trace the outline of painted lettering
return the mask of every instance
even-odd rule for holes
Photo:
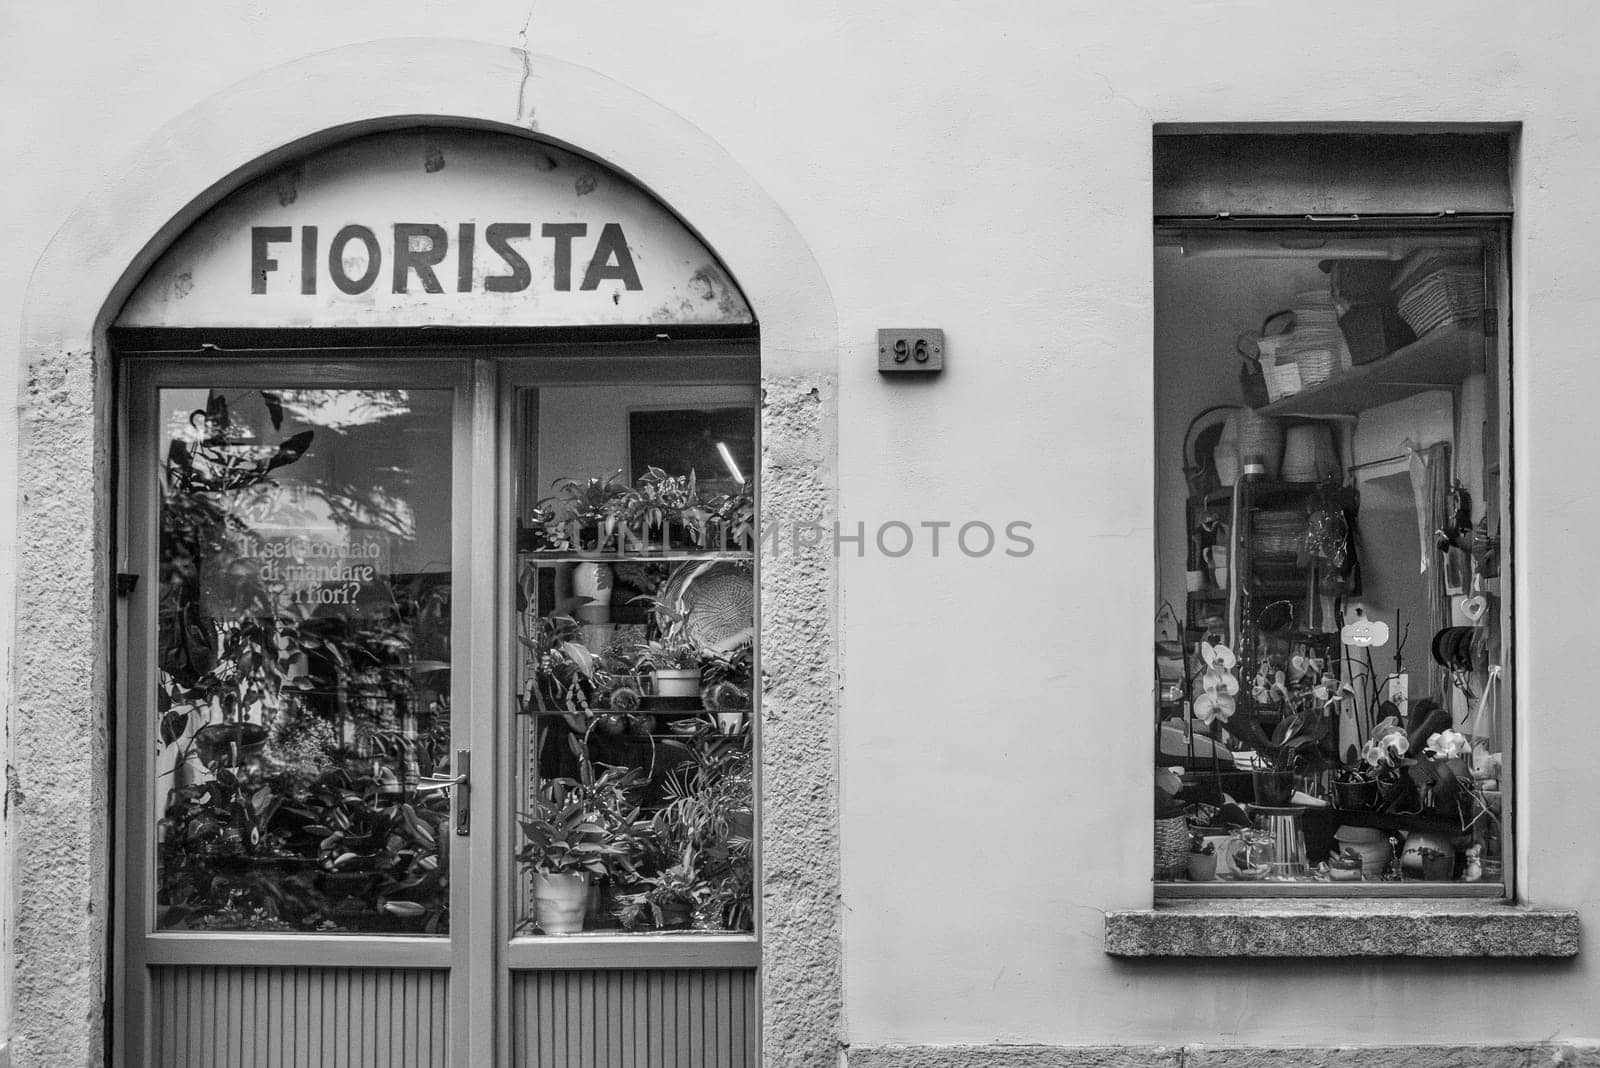
[[[316,291],[316,269],[318,238],[318,227],[311,225],[301,226],[301,293],[307,295],[314,295]]]
[[[476,228],[474,223],[461,223],[458,228],[457,250],[458,264],[457,292],[465,293],[470,292],[472,287],[474,251]]]
[[[394,228],[393,293],[407,293],[409,276],[414,271],[425,292],[432,294],[443,293],[443,288],[434,273],[433,267],[442,262],[448,250],[448,240],[444,228],[436,224],[426,223],[395,223]]]
[[[251,278],[252,294],[265,294],[267,284],[267,274],[277,269],[278,261],[268,255],[270,244],[286,242],[292,240],[292,228],[285,226],[251,227]]]
[[[550,241],[550,290],[571,293],[578,266],[583,266],[577,289],[594,292],[606,282],[620,282],[627,291],[644,289],[633,255],[620,222],[603,223],[592,249],[583,246],[591,225],[577,222],[527,223],[499,222],[484,224],[482,236],[493,256],[482,263],[477,262],[479,223],[458,222],[453,250],[447,224],[427,222],[390,223],[390,286],[397,295],[419,290],[434,295],[447,291],[440,274],[449,271],[453,252],[456,293],[469,293],[478,288],[491,293],[523,293],[535,284],[527,246],[537,224],[539,237]],[[352,222],[337,229],[324,251],[318,225],[250,227],[251,293],[267,294],[271,275],[281,269],[275,245],[298,243],[299,293],[310,296],[318,294],[323,272],[340,293],[358,296],[371,290],[383,269],[383,245],[373,228]]]
[[[542,226],[541,232],[542,236],[553,239],[553,283],[555,291],[570,291],[572,270],[572,242],[575,237],[586,236],[587,225],[582,223],[547,223]]]
[[[621,280],[628,291],[635,291],[643,289],[620,225],[616,223],[606,223],[602,230],[581,286],[583,290],[596,290],[603,279]]]
[[[487,244],[497,253],[511,270],[510,275],[491,275],[484,278],[484,289],[489,292],[519,292],[527,289],[531,282],[531,272],[525,258],[508,243],[513,239],[530,237],[531,233],[531,224],[495,223],[487,226],[485,234]]]
[[[330,276],[335,285],[344,293],[353,295],[365,292],[377,278],[381,265],[381,253],[377,239],[372,230],[364,226],[352,224],[342,227],[335,235],[329,247],[327,261]],[[345,249],[352,240],[359,240],[365,247],[367,254],[366,272],[354,280],[347,273],[343,257]]]

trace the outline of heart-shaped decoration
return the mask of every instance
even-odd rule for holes
[[[1482,595],[1473,595],[1461,603],[1461,611],[1467,618],[1475,623],[1484,615],[1488,607],[1488,599]]]

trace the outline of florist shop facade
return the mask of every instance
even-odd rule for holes
[[[106,8],[90,20],[71,2],[31,7],[19,78],[45,85],[67,54],[131,82],[114,102],[94,80],[13,116],[30,134],[4,178],[21,232],[0,322],[18,325],[17,507],[9,630],[4,1015],[15,1065],[749,1065],[870,1068],[1583,1063],[1600,1037],[1595,918],[1594,592],[1599,586],[1594,285],[1595,15],[1533,12],[1516,21],[1355,0],[1338,24],[1292,5],[1119,5],[731,5],[689,17],[663,5],[436,5]],[[1243,21],[1286,43],[1268,56]]]
[[[111,1056],[117,1064],[313,1063],[746,1065],[760,1050],[762,751],[759,533],[761,333],[750,301],[712,249],[655,197],[604,164],[546,140],[480,129],[416,125],[345,137],[246,175],[166,246],[135,284],[106,332],[116,386],[114,834],[116,865],[109,1003]]]

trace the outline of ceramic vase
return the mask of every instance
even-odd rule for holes
[[[572,576],[572,591],[577,601],[576,614],[580,622],[603,624],[611,621],[611,600],[613,584],[613,573],[610,564],[596,561],[583,561],[574,565]]]
[[[589,899],[589,886],[587,876],[584,872],[555,874],[535,870],[532,874],[536,920],[541,930],[548,935],[569,934],[582,932]]]

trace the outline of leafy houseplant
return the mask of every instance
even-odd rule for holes
[[[687,609],[681,598],[665,600],[659,596],[636,598],[650,604],[655,626],[660,630],[657,638],[629,645],[624,654],[633,672],[648,672],[654,676],[657,697],[696,698],[700,694],[701,668],[706,653],[687,631]]]
[[[677,548],[752,549],[755,538],[753,487],[747,482],[734,493],[702,498],[695,472],[676,476],[652,465],[631,485],[620,469],[603,478],[558,478],[552,485],[553,493],[535,504],[527,525],[533,550],[587,552],[661,550]]]
[[[584,779],[556,778],[542,782],[530,811],[518,818],[525,841],[516,858],[532,870],[537,922],[546,934],[575,933],[582,930],[589,886],[594,877],[632,875],[634,862],[642,850],[639,811],[633,798],[640,781],[639,769],[608,768],[596,779],[586,759],[581,761]]]
[[[674,769],[666,784],[667,803],[651,819],[644,853],[631,881],[617,896],[619,920],[629,929],[645,922],[666,928],[690,923],[701,929],[747,931],[753,929],[753,869],[752,770],[748,734],[734,739],[707,733],[696,737],[690,759]]]

